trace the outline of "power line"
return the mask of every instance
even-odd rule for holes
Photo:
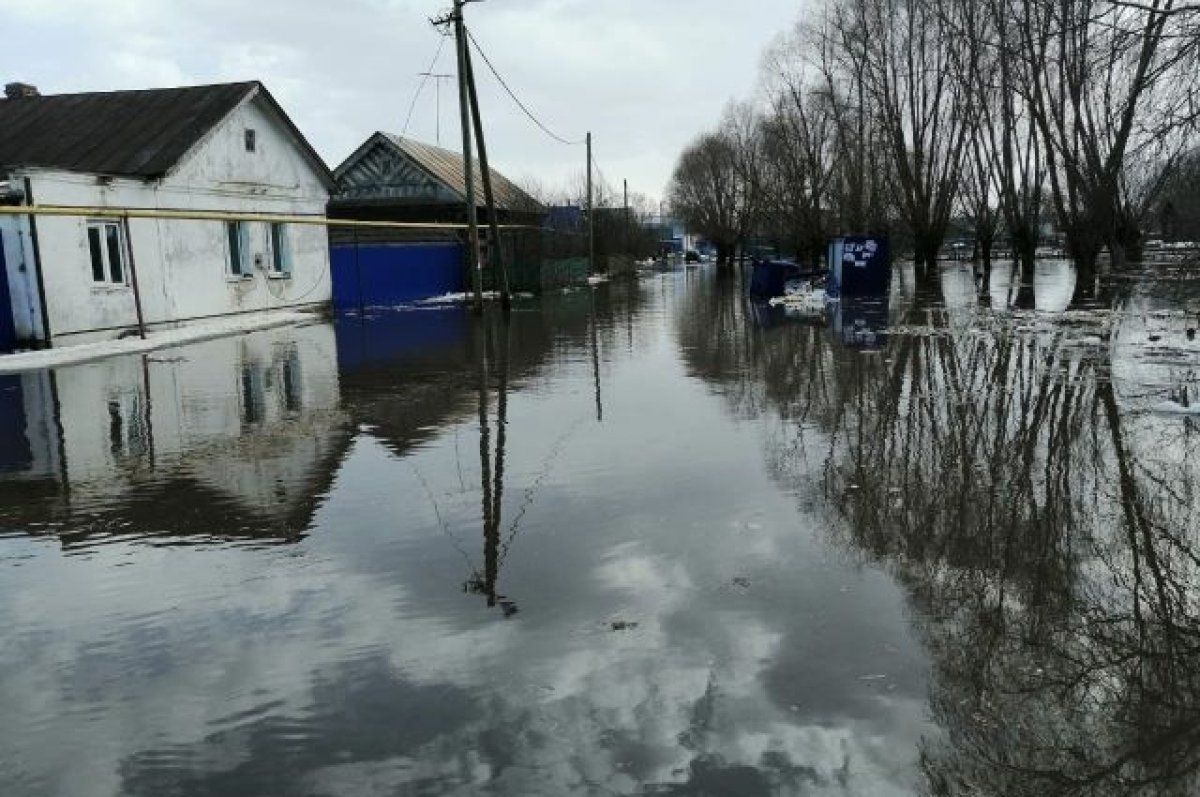
[[[534,124],[550,137],[563,144],[574,146],[585,144],[585,140],[568,140],[556,134],[540,121],[516,95],[499,73],[479,44],[469,29],[466,30],[471,42],[497,80],[514,102]]]
[[[593,154],[591,161],[596,173],[597,178],[596,183],[596,187],[603,190],[612,188],[615,189],[608,181],[603,171],[600,167],[598,162]]]
[[[410,125],[415,107],[420,95],[431,76],[443,49],[447,36],[443,35],[442,36],[437,49],[428,69],[423,73],[423,78],[416,90],[412,99],[401,135],[406,135]]]

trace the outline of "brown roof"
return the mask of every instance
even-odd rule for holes
[[[387,133],[379,133],[419,166],[465,201],[466,195],[466,183],[464,175],[464,160],[461,153],[424,143],[416,140]],[[537,206],[537,202],[519,187],[492,167],[490,171],[496,206],[500,209],[511,210],[525,210]],[[484,204],[484,191],[479,164],[477,158],[474,162],[473,178],[476,200],[479,205]]]
[[[174,88],[55,95],[0,99],[0,167],[36,166],[78,172],[152,179],[164,176],[217,124],[254,92],[258,92],[278,114],[316,170],[331,188],[333,175],[260,82],[246,82]]]

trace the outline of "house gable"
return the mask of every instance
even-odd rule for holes
[[[261,88],[249,94],[189,150],[163,179],[163,185],[254,195],[283,194],[298,197],[326,197],[335,184],[327,167],[267,92]]]
[[[456,191],[419,164],[384,134],[376,133],[337,170],[336,176],[340,198],[358,200],[397,200],[418,203],[447,204],[464,202],[465,198],[461,192]]]

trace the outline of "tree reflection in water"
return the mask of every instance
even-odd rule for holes
[[[718,386],[739,416],[777,416],[766,456],[777,479],[803,494],[805,485],[830,508],[838,541],[891,571],[910,593],[917,628],[935,662],[930,711],[946,733],[924,743],[921,758],[929,794],[1060,795],[1192,794],[1200,785],[1200,666],[1200,438],[1188,414],[1156,411],[1162,383],[1178,377],[1178,362],[1197,355],[1185,346],[1166,358],[1154,356],[1134,331],[1147,322],[1130,282],[1112,287],[1114,312],[1072,310],[1056,315],[987,310],[976,301],[963,313],[950,306],[950,292],[919,292],[893,311],[891,332],[881,351],[866,354],[840,349],[826,329],[806,325],[757,326],[734,285],[697,289],[680,318],[680,338],[694,373]]]

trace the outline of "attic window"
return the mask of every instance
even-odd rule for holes
[[[252,153],[256,151],[256,130],[247,128],[244,132],[244,142],[246,151]]]

